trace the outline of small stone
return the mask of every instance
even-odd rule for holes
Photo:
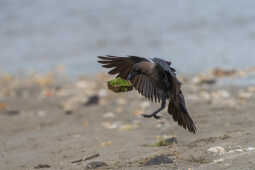
[[[102,167],[104,167],[108,166],[105,162],[99,161],[94,161],[89,163],[88,163],[85,169],[94,169]]]
[[[216,69],[212,70],[212,74],[216,77],[220,77],[218,78],[225,77],[229,77],[234,75],[238,72],[235,70],[227,70],[220,68],[214,68]]]
[[[252,97],[252,93],[248,92],[240,91],[238,95],[240,99],[248,99]]]
[[[39,169],[46,168],[50,168],[51,166],[47,164],[39,164],[33,168],[35,169]]]
[[[98,94],[100,97],[104,97],[107,96],[107,91],[104,89],[100,89]]]
[[[3,113],[6,115],[11,116],[16,116],[21,113],[20,112],[19,110],[18,110],[7,110]]]
[[[84,105],[87,106],[95,105],[99,104],[99,96],[97,95],[92,95],[94,96],[90,96],[88,100]]]
[[[102,145],[99,146],[103,147],[107,146],[112,145],[112,141],[106,141],[100,144]]]
[[[121,98],[119,98],[118,100],[117,98],[117,102],[119,105],[123,105],[127,103],[125,99]]]
[[[138,110],[134,112],[136,116],[137,115],[140,115],[144,113],[144,111],[142,110]]]
[[[167,146],[175,144],[177,144],[177,138],[173,136],[162,136],[164,137],[160,136],[157,136],[157,138],[158,142],[157,142],[151,146],[156,146],[158,147],[163,146]]]
[[[201,76],[197,76],[192,79],[192,81],[194,84],[201,85],[206,84],[211,85],[216,83],[216,79],[210,76],[206,75],[199,75]]]
[[[215,160],[214,159],[213,163],[219,163],[224,161],[224,159],[222,158],[219,159]]]
[[[121,122],[116,122],[112,123],[108,122],[103,122],[102,125],[104,128],[111,129],[115,129],[121,125]]]
[[[168,164],[173,163],[173,160],[171,159],[166,155],[161,155],[157,156],[154,156],[156,157],[152,158],[143,164],[146,166],[151,166],[155,165]]]
[[[37,115],[40,117],[45,117],[46,116],[46,112],[42,110],[38,111]]]
[[[211,95],[207,92],[205,91],[201,91],[200,94],[201,97],[207,100],[210,100],[211,99]]]
[[[235,149],[235,152],[244,152],[244,150],[242,149]]]
[[[255,149],[254,147],[249,147],[245,150],[248,151],[254,151]]]
[[[119,107],[114,110],[118,113],[123,112],[123,108],[121,107]]]
[[[248,88],[248,92],[255,92],[255,86],[249,86]]]
[[[0,102],[0,111],[5,110],[8,108],[8,103],[6,102]]]
[[[228,91],[224,90],[217,90],[219,91],[212,92],[212,97],[217,98],[229,98],[230,97],[230,93]]]
[[[142,109],[145,109],[149,107],[150,105],[150,103],[146,101],[142,102],[141,105]]]
[[[138,124],[125,124],[121,126],[120,125],[120,130],[123,131],[125,131],[135,129],[139,127]]]
[[[79,81],[76,83],[76,87],[79,88],[84,88],[84,89],[88,87],[88,83],[86,81],[82,80],[83,81]]]
[[[115,117],[115,114],[111,112],[108,112],[104,114],[103,117],[106,118],[111,118]]]
[[[208,149],[208,152],[217,153],[215,154],[223,155],[225,153],[225,149],[223,147],[219,146],[214,146],[216,147],[212,147]]]

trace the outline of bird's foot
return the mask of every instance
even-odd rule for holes
[[[154,117],[156,119],[160,119],[160,115],[159,117],[158,115],[153,113],[154,114],[142,114],[143,117],[148,118]]]

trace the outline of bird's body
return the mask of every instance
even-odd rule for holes
[[[180,81],[176,78],[176,70],[171,67],[171,62],[158,58],[147,59],[142,57],[132,56],[127,57],[107,56],[99,56],[100,60],[99,63],[103,64],[102,66],[106,68],[114,68],[108,72],[111,74],[117,74],[117,77],[121,77],[121,78],[126,80],[130,80],[135,89],[141,94],[150,100],[154,102],[161,102],[161,107],[157,110],[151,114],[148,115],[146,114],[142,116],[147,117],[153,117],[157,119],[160,118],[157,114],[164,109],[166,104],[166,100],[169,100],[168,109],[168,113],[172,115],[174,120],[178,122],[178,124],[191,132],[196,133],[196,128],[186,108],[185,103],[184,97],[181,90],[181,85]]]

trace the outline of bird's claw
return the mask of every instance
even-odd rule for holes
[[[156,119],[160,119],[161,117],[155,114],[143,114],[141,115],[145,118],[149,118],[154,117]]]

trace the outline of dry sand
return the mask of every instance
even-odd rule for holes
[[[165,111],[161,113],[162,119],[158,120],[142,118],[140,113],[150,113],[160,105],[150,103],[134,91],[126,93],[116,94],[106,89],[106,81],[111,78],[103,74],[99,74],[94,78],[84,77],[74,81],[67,80],[60,76],[48,75],[34,75],[16,78],[6,75],[1,75],[0,92],[0,170],[25,170],[30,169],[65,170],[86,169],[97,166],[102,166],[96,169],[191,169],[207,170],[214,169],[255,169],[255,116],[254,112],[255,86],[236,87],[222,86],[215,84],[210,85],[205,83],[215,83],[207,80],[201,84],[196,84],[190,79],[185,79],[183,88],[189,111],[198,128],[197,134],[192,134],[177,125]],[[170,138],[175,135],[178,143],[167,146],[150,146],[162,138]],[[93,95],[91,104],[86,104]]]

